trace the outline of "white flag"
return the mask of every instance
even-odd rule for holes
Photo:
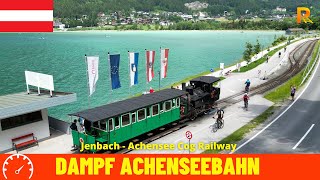
[[[90,96],[95,92],[97,80],[98,80],[98,73],[99,57],[95,56],[88,56],[87,59],[87,68],[88,78],[89,92],[89,96]]]

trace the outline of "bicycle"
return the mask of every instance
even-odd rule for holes
[[[248,93],[249,91],[249,86],[245,86],[245,92]]]
[[[224,120],[222,119],[217,119],[217,121],[213,124],[209,126],[209,130],[210,128],[212,133],[217,132],[218,129],[222,129],[224,126]]]
[[[247,112],[248,110],[248,101],[244,101],[244,108]]]

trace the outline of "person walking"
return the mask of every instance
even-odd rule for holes
[[[249,97],[247,93],[245,93],[244,97],[243,95],[244,105],[244,109],[248,110],[248,105]]]
[[[294,97],[296,92],[296,87],[295,86],[291,86],[291,93],[292,101],[294,101]]]
[[[77,124],[77,120],[74,120],[72,124],[70,125],[70,129],[74,131],[78,131]],[[71,148],[75,149],[76,147],[77,146],[73,144],[73,146]]]
[[[249,88],[251,84],[250,80],[248,78],[247,81],[244,83],[246,84],[245,89],[246,92],[249,92]]]
[[[266,59],[266,63],[268,63],[269,57],[267,54]]]
[[[279,59],[281,56],[281,52],[279,52]]]

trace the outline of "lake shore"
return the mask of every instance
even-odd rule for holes
[[[84,30],[78,29],[80,30],[64,31],[59,31],[55,30],[52,32],[59,33],[66,33],[75,32],[73,33],[80,32],[259,32],[281,32],[281,30]]]

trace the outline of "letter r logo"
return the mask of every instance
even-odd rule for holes
[[[304,22],[305,23],[313,23],[309,18],[311,14],[310,9],[305,7],[298,7],[297,10],[297,23],[300,24],[302,19]]]

